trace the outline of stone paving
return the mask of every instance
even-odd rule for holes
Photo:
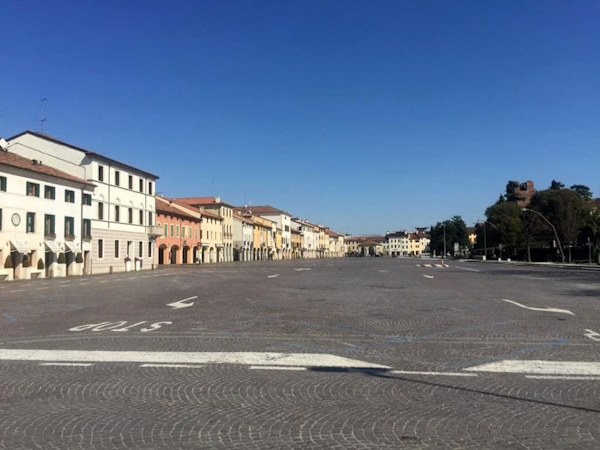
[[[600,449],[600,376],[593,373],[600,365],[600,283],[597,272],[568,269],[447,261],[448,267],[438,267],[435,261],[394,258],[349,258],[336,260],[263,262],[186,267],[62,280],[43,280],[0,284],[0,449],[436,449]],[[535,360],[568,364],[565,373],[546,373],[542,363],[536,370]],[[513,360],[529,362],[526,371],[518,373],[504,368]],[[485,369],[492,363],[500,364],[500,373]]]

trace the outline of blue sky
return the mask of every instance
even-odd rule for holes
[[[219,195],[232,204],[270,204],[343,232],[361,235],[430,225],[458,214],[471,226],[504,189],[508,180],[533,180],[539,190],[548,187],[553,178],[567,184],[587,184],[597,196],[600,192],[600,3],[596,1],[350,1],[60,1],[3,1],[0,78],[0,136],[8,137],[25,129],[39,130],[40,99],[45,97],[46,132],[74,144],[97,151],[159,175],[158,191],[170,196]]]

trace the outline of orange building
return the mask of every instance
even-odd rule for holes
[[[158,264],[188,264],[200,262],[201,246],[201,213],[194,208],[181,202],[157,196],[156,201],[156,224],[163,227],[163,235],[157,238],[156,244],[157,250]]]

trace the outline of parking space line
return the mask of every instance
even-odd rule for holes
[[[23,292],[26,291],[22,289],[20,290],[10,290],[9,293]]]
[[[250,366],[250,369],[255,370],[280,370],[299,371],[307,371],[306,367],[299,367],[279,366]]]
[[[204,368],[204,365],[198,365],[178,364],[141,364],[140,367],[149,368]]]
[[[89,363],[57,363],[50,362],[46,363],[41,363],[38,365],[43,366],[77,366],[86,367],[93,366],[93,364]]]
[[[414,375],[440,376],[447,376],[468,377],[477,376],[477,374],[470,373],[452,372],[438,372],[416,371],[407,371],[395,370],[390,372],[393,374]]]

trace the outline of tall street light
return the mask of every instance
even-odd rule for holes
[[[441,264],[444,265],[444,258],[446,255],[446,224],[444,221],[441,225],[443,228],[443,250],[444,248],[443,254],[441,260]]]
[[[526,208],[522,208],[523,213],[524,212],[526,211],[534,213],[538,215],[543,219],[550,225],[554,232],[558,247],[560,251],[563,264],[565,261],[565,257],[560,240],[559,239],[555,226],[544,216],[539,212],[531,209]]]
[[[484,251],[486,261],[487,259],[487,243],[486,230],[486,226],[484,225],[488,224],[492,226],[500,233],[500,230],[492,223],[488,221],[483,221],[484,241]]]

